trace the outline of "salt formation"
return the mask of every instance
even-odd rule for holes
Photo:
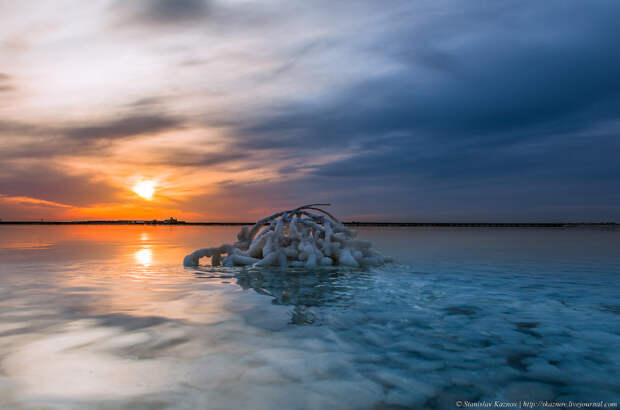
[[[212,266],[263,266],[304,267],[310,269],[320,266],[341,265],[353,267],[368,266],[378,266],[390,261],[390,259],[371,249],[371,242],[354,239],[357,232],[346,227],[332,215],[317,206],[325,206],[330,204],[310,204],[290,210],[282,211],[258,221],[251,229],[245,225],[237,235],[238,241],[234,244],[224,244],[219,247],[199,249],[184,258],[183,266],[197,266],[201,257],[211,257]]]

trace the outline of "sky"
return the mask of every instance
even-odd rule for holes
[[[183,219],[189,221],[248,221],[309,202],[330,202],[332,211],[347,221],[620,221],[620,3],[616,0],[477,1],[435,0],[282,1],[208,0],[61,0],[29,2],[0,1],[0,220]],[[155,187],[151,199],[139,196],[132,188],[146,181]]]

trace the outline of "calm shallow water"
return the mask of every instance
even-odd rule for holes
[[[476,229],[360,228],[360,237],[372,240],[379,250],[396,258],[396,263],[377,269],[280,272],[276,269],[182,268],[182,257],[193,250],[234,240],[238,227],[0,226],[0,408],[208,409],[455,408],[455,401],[503,400],[620,401],[620,231],[585,229]]]

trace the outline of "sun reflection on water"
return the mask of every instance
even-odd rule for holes
[[[152,250],[149,248],[143,248],[134,253],[134,257],[137,263],[142,265],[145,266],[149,266],[152,262]]]

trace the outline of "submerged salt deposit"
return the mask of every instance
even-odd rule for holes
[[[371,242],[355,239],[356,231],[349,229],[330,213],[320,208],[330,204],[309,204],[290,210],[282,211],[260,220],[251,228],[244,226],[237,236],[238,240],[235,244],[225,244],[218,247],[199,249],[184,258],[184,266],[197,266],[201,257],[211,257],[212,266],[270,266],[314,268],[318,266],[340,265],[354,267],[382,265],[391,260],[372,249]]]

